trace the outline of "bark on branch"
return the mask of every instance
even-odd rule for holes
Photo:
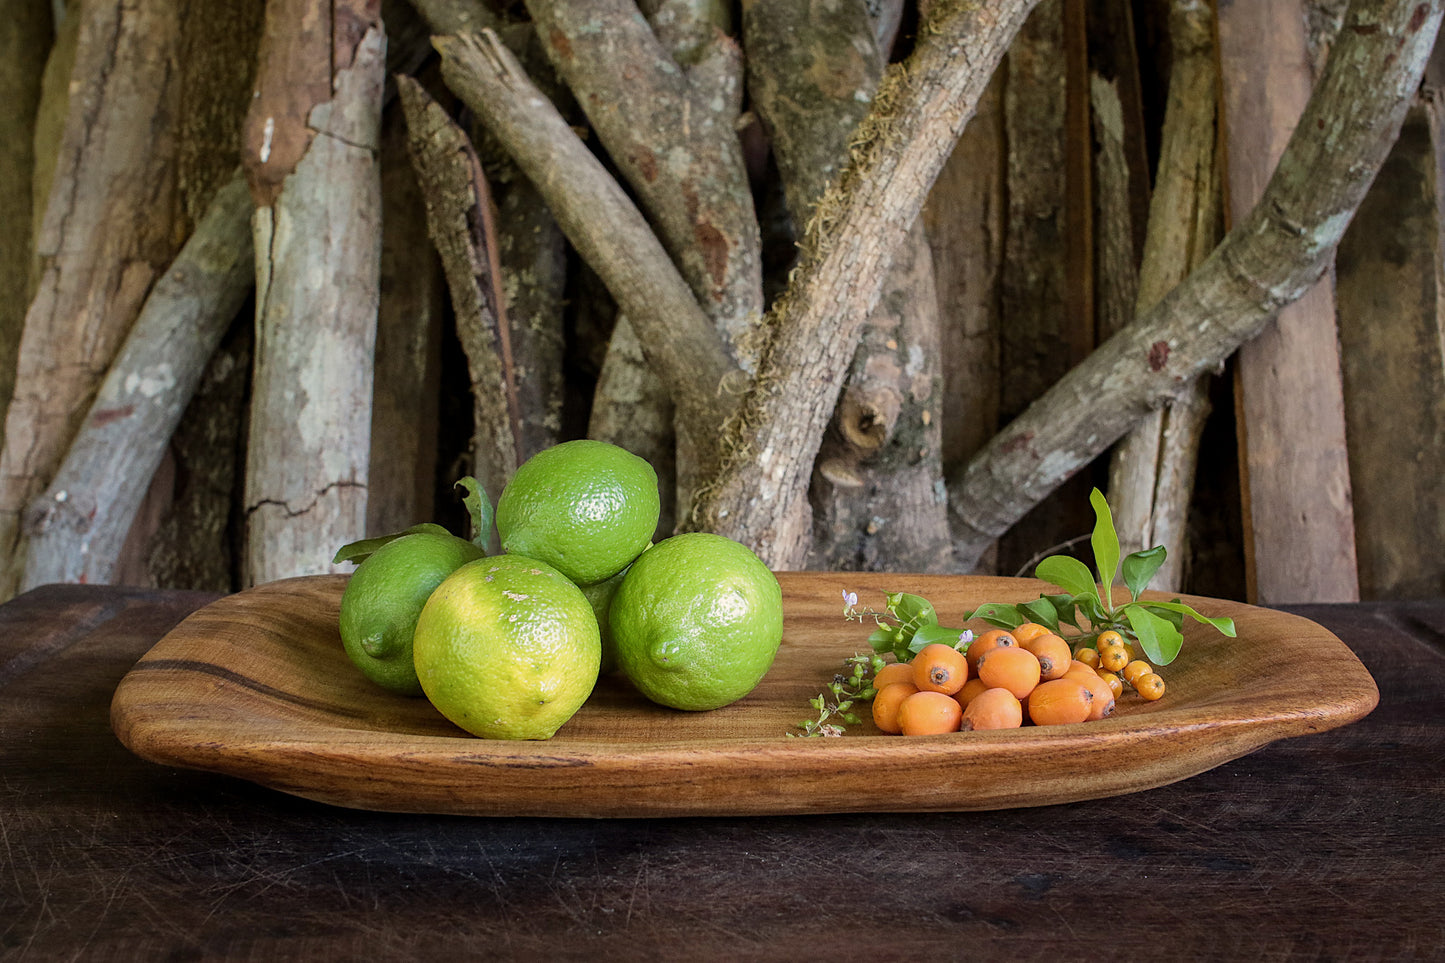
[[[337,2],[270,0],[258,71],[257,94],[247,119],[243,155],[258,208],[254,220],[257,279],[257,343],[246,475],[247,584],[330,570],[335,548],[364,532],[370,441],[372,374],[380,262],[380,183],[377,162],[386,47],[377,0]]]
[[[1007,48],[1037,0],[1008,0],[992,4],[939,3],[921,30],[912,56],[888,74],[855,143],[852,163],[821,202],[805,234],[802,260],[788,292],[770,314],[773,330],[753,386],[724,438],[724,466],[698,494],[691,525],[725,534],[748,545],[775,569],[798,568],[806,560],[811,530],[807,494],[814,459],[855,348],[860,326],[876,303],[892,257],[920,212],[929,190]]]
[[[251,289],[254,269],[249,224],[252,202],[244,180],[238,175],[217,193],[208,211],[167,272],[158,280],[101,386],[84,423],[46,491],[31,503],[24,522],[30,546],[22,587],[26,589],[51,582],[105,583],[111,580],[124,541],[172,435],[203,374],[205,366]]]
[[[607,285],[621,309],[631,318],[661,379],[667,384],[686,425],[720,425],[729,400],[722,383],[735,370],[723,342],[640,212],[543,94],[539,92],[495,34],[487,32],[434,39],[443,59],[443,79],[509,149],[515,161],[548,203],[567,238]]]
[[[1166,402],[1260,331],[1280,308],[1301,296],[1320,276],[1395,139],[1418,84],[1439,26],[1442,4],[1397,0],[1360,0],[1352,6],[1323,75],[1262,198],[1250,216],[1236,226],[1206,262],[1152,310],[1104,344],[987,444],[950,488],[956,551],[964,567],[1044,496],[1111,445],[1148,412]]]

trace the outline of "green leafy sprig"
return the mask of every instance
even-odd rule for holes
[[[844,617],[850,620],[862,622],[871,616],[877,627],[868,640],[876,654],[892,654],[900,662],[908,661],[927,645],[943,642],[965,652],[974,637],[971,630],[940,626],[934,605],[923,597],[906,593],[887,594],[884,612],[878,612],[870,608],[857,609],[857,594],[844,591]]]
[[[1071,625],[1079,634],[1074,643],[1092,642],[1101,633],[1112,629],[1137,640],[1149,661],[1159,667],[1174,661],[1182,646],[1182,625],[1185,617],[1210,625],[1230,638],[1237,633],[1232,619],[1206,617],[1177,598],[1167,601],[1140,599],[1145,587],[1165,561],[1166,551],[1162,545],[1120,557],[1120,547],[1109,504],[1097,488],[1089,496],[1097,518],[1090,541],[1096,568],[1092,572],[1081,560],[1060,554],[1042,559],[1035,571],[1036,576],[1063,589],[1062,595],[1041,594],[1038,599],[1020,604],[985,603],[968,615],[1001,628],[1013,629],[1026,622],[1037,622],[1060,634],[1061,625]],[[1121,574],[1129,595],[1128,600],[1115,605],[1114,581]],[[1087,630],[1080,626],[1080,619],[1087,621]]]
[[[810,704],[817,714],[817,719],[802,720],[798,725],[802,732],[788,732],[788,737],[835,737],[843,735],[846,725],[859,723],[859,717],[851,710],[855,703],[871,699],[875,694],[872,684],[873,678],[885,662],[877,655],[855,655],[844,661],[844,672],[835,675],[826,692],[810,700]]]

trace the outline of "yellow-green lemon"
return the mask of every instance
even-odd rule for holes
[[[425,694],[442,715],[466,731],[485,738],[548,739],[573,716],[589,696],[598,678],[601,653],[599,630],[592,608],[577,586],[546,562],[517,555],[502,555],[475,560],[454,571],[431,595],[417,622],[413,645],[416,670]]]
[[[781,640],[783,619],[780,587],[775,577],[750,549],[728,538],[706,533],[687,533],[665,539],[643,553],[629,569],[611,603],[609,617],[621,670],[646,697],[660,704],[686,710],[709,710],[729,704],[750,693],[771,667]]]
[[[413,634],[419,614],[434,589],[460,565],[483,556],[482,550],[466,540],[447,534],[420,532],[401,536],[383,544],[358,565],[343,591],[338,627],[346,654],[368,679],[389,691],[412,696],[423,695],[414,667],[412,654]]]
[[[648,462],[617,446],[589,439],[562,443],[537,453],[520,466],[501,494],[496,510],[496,525],[504,552],[545,560],[579,585],[601,582],[623,570],[649,544],[659,520],[660,502],[656,474]]]

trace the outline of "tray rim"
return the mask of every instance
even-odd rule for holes
[[[167,668],[156,654],[193,622],[236,604],[236,599],[326,580],[339,593],[347,575],[323,575],[281,580],[220,598],[187,617],[147,651],[117,686],[111,708],[112,730],[128,749],[150,762],[235,776],[283,792],[336,806],[384,811],[484,815],[595,816],[742,815],[991,809],[1105,797],[1155,787],[1196,775],[1276,741],[1335,728],[1366,716],[1378,703],[1378,688],[1355,654],[1332,633],[1303,616],[1235,601],[1171,593],[1149,593],[1159,598],[1181,598],[1213,614],[1249,615],[1260,611],[1319,637],[1347,672],[1343,695],[1309,708],[1283,711],[1266,718],[1206,718],[1196,703],[1144,716],[1118,716],[1074,727],[1026,728],[1003,732],[909,738],[902,753],[899,737],[857,734],[831,739],[785,738],[695,738],[639,743],[576,739],[527,742],[476,739],[458,730],[456,737],[400,733],[381,739],[375,731],[354,729],[355,739],[292,738],[209,744],[176,749],[175,736],[188,730],[186,713],[158,712],[128,704],[127,689],[139,674]],[[1118,749],[1155,747],[1161,736],[1206,735],[1210,751],[1196,754],[1198,766],[1176,766],[1171,778],[1134,780],[1126,770],[1099,786],[1039,802],[997,802],[1009,794],[1001,789],[976,799],[899,799],[896,806],[872,796],[856,802],[821,800],[806,792],[700,804],[694,799],[664,798],[680,769],[698,780],[724,780],[740,758],[756,772],[786,771],[789,762],[826,754],[841,773],[898,766],[902,757],[934,765],[1063,748],[1087,756],[1091,742]],[[629,805],[589,805],[586,800],[568,800],[528,782],[533,804],[522,807],[476,790],[483,779],[493,788],[500,774],[545,774],[581,768],[594,775],[639,777],[651,790]],[[779,574],[780,579],[822,577],[875,586],[881,581],[916,585],[942,581],[990,584],[989,597],[1001,598],[1000,591],[1032,598],[1041,581],[992,576],[809,572]],[[440,766],[459,777],[451,794],[434,792],[419,806],[399,804],[396,786],[367,772],[380,763],[406,775]],[[307,764],[322,757],[356,767],[359,785],[336,788],[307,779]]]

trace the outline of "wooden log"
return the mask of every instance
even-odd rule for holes
[[[938,349],[939,321],[932,260],[921,224],[915,224],[891,265],[883,296],[865,323],[834,418],[819,450],[811,493],[815,523],[809,567],[820,569],[919,571],[951,570],[945,507],[937,494],[941,486]],[[884,63],[874,44],[873,26],[861,4],[819,8],[807,2],[774,2],[745,8],[743,40],[749,52],[749,87],[752,101],[771,136],[776,161],[795,224],[804,222],[847,160],[849,140],[872,100]]]
[[[251,289],[253,258],[248,227],[252,203],[244,180],[238,175],[218,193],[208,213],[167,272],[158,280],[99,390],[79,432],[47,489],[30,504],[23,524],[29,551],[21,588],[26,589],[53,582],[105,583],[112,580],[122,547],[171,436],[200,379],[206,363]]]
[[[1170,20],[1172,68],[1143,261],[1139,274],[1135,311],[1142,315],[1151,309],[1211,253],[1219,237],[1220,181],[1216,166],[1218,69],[1212,12],[1206,4],[1175,3]],[[1209,411],[1207,375],[1195,380],[1177,399],[1148,414],[1114,449],[1108,491],[1122,550],[1126,553],[1163,545],[1167,558],[1149,584],[1155,589],[1178,592],[1182,587],[1188,512],[1192,499],[1200,437]]]
[[[1113,337],[990,441],[949,489],[956,552],[965,560],[973,559],[1037,501],[1123,435],[1144,413],[1176,395],[1192,378],[1212,370],[1318,280],[1397,133],[1439,29],[1441,8],[1392,0],[1359,0],[1335,45],[1319,85],[1262,198],[1245,221],[1235,226],[1207,261],[1148,314]]]
[[[962,133],[929,196],[923,215],[932,253],[940,311],[940,350],[943,388],[940,425],[943,472],[947,478],[959,473],[969,457],[983,446],[999,427],[1000,372],[999,367],[999,280],[1003,242],[1004,135],[1001,108],[1004,71],[999,71],[981,98],[974,117]],[[988,574],[996,573],[995,551],[989,549],[976,570]]]
[[[746,370],[753,370],[760,342],[757,326],[763,312],[761,240],[737,128],[744,90],[741,52],[727,32],[727,6],[710,2],[657,4],[651,25],[638,17],[636,5],[620,0],[531,0],[527,5],[555,69],[569,87],[600,141],[704,311],[721,334],[732,358]],[[668,405],[656,386],[628,393],[620,411],[607,411],[618,403],[609,393],[613,385],[630,386],[657,378],[646,368],[623,373],[609,371],[634,355],[625,349],[605,366],[592,400],[594,415],[590,429],[639,427],[605,438],[666,467],[666,439],[658,436],[654,426],[668,422]],[[659,476],[662,487],[676,486],[676,502],[688,504],[698,471],[694,441],[683,437],[674,443],[674,478]],[[617,319],[625,338],[633,317],[626,311]]]
[[[1090,256],[1089,145],[1088,120],[1077,115],[1079,97],[1087,98],[1087,76],[1079,76],[1077,61],[1084,46],[1078,0],[1047,0],[1036,8],[1008,52],[1004,106],[1008,160],[1006,231],[1000,298],[1001,418],[1013,418],[1088,354],[1094,345],[1092,284],[1085,281]],[[999,540],[999,563],[1004,574],[1015,574],[1035,555],[1088,529],[1087,486],[1082,478],[1039,505]]]
[[[1277,320],[1240,349],[1236,370],[1246,545],[1246,578],[1250,600],[1265,603],[1347,601],[1359,599],[1355,541],[1333,293],[1327,278],[1281,311]],[[1298,0],[1275,4],[1223,3],[1218,13],[1227,170],[1227,212],[1232,223],[1241,222],[1254,207],[1310,95],[1311,75],[1302,9]]]
[[[50,7],[44,0],[6,0],[0,7],[0,101],[8,105],[0,115],[0,172],[0,224],[6,225],[7,242],[0,250],[0,431],[14,386],[16,361],[30,290],[31,261],[32,181],[35,164],[35,123],[41,97],[42,77],[53,37]]]
[[[366,533],[374,536],[397,531],[432,518],[436,469],[442,329],[446,306],[445,280],[437,255],[428,239],[423,198],[409,159],[406,124],[399,107],[384,114],[380,150],[382,219],[382,243],[370,445],[372,452],[387,452],[386,457],[370,459]]]
[[[1337,259],[1337,292],[1351,476],[1353,484],[1361,596],[1372,599],[1431,598],[1445,592],[1445,498],[1441,498],[1445,466],[1445,332],[1440,313],[1440,212],[1437,201],[1440,141],[1431,137],[1440,128],[1438,88],[1427,87],[1427,106],[1412,110],[1391,154],[1342,242]]]
[[[521,417],[514,375],[515,367],[501,281],[491,196],[473,147],[463,131],[416,81],[402,77],[397,80],[407,120],[409,150],[417,171],[426,208],[428,232],[440,255],[451,294],[458,336],[468,359],[473,405],[472,473],[494,503],[519,464]]]
[[[179,10],[173,2],[144,0],[138,3],[101,2],[76,8],[78,43],[69,110],[44,220],[34,240],[41,268],[35,297],[27,311],[0,461],[0,598],[8,598],[19,584],[26,554],[20,520],[26,505],[49,482],[85,414],[101,380],[156,278],[167,268],[180,244],[174,229],[175,139],[167,121],[174,109]]]
[[[802,243],[802,257],[787,294],[772,309],[771,335],[757,378],[722,440],[724,465],[698,494],[690,525],[724,534],[752,547],[773,568],[790,569],[804,564],[811,534],[807,492],[815,455],[842,385],[841,372],[853,353],[862,321],[873,307],[886,280],[886,267],[915,221],[938,174],[1033,3],[1023,0],[979,6],[964,4],[938,10],[920,30],[917,44],[904,64],[890,69],[856,142],[852,162],[820,204]],[[957,55],[966,41],[970,56]]]
[[[331,3],[270,0],[262,45],[256,95],[247,119],[243,152],[257,208],[253,223],[257,266],[257,343],[246,469],[246,583],[253,584],[305,573],[331,571],[335,549],[365,532],[372,389],[372,366],[377,307],[380,243],[380,192],[377,159],[386,49],[377,0]]]
[[[498,40],[494,33],[435,38],[446,82],[498,137],[547,202],[568,240],[603,280],[623,311],[631,317],[648,355],[687,425],[710,425],[709,438],[732,407],[733,396],[722,388],[736,370],[722,339],[635,205]]]

